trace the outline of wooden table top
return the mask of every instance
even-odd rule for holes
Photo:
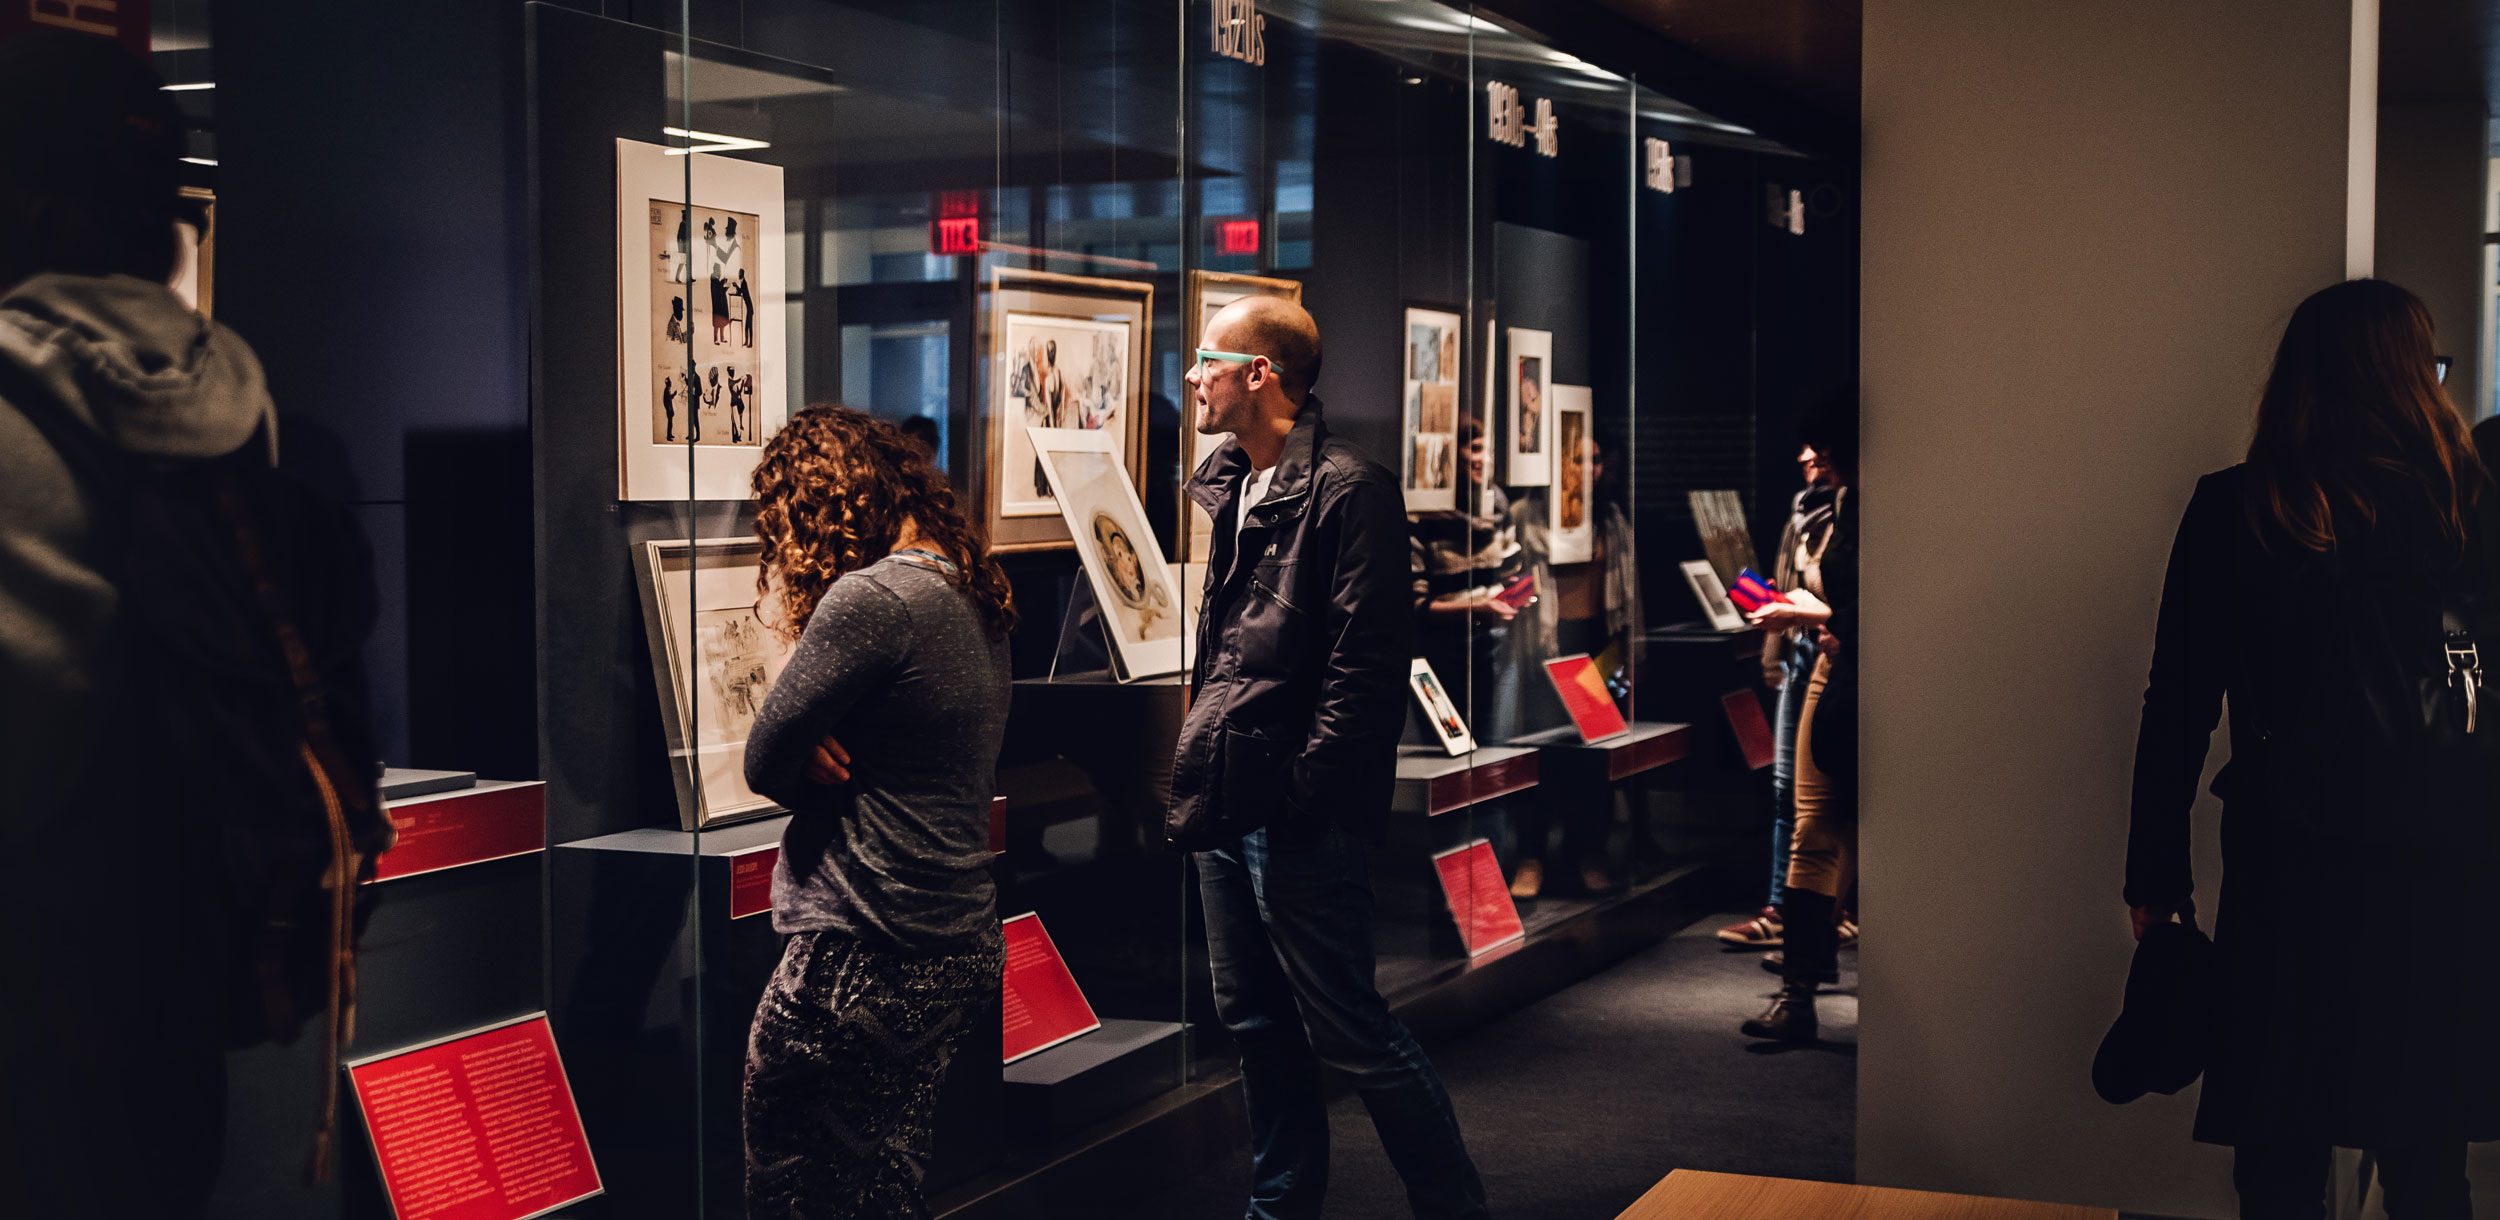
[[[2116,1209],[2025,1202],[1897,1189],[1676,1170],[1623,1213],[1617,1220],[1950,1220],[2116,1220]]]

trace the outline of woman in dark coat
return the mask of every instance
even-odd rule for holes
[[[2430,316],[2409,292],[2383,281],[2355,280],[2317,292],[2295,311],[2277,352],[2246,462],[2199,482],[2169,561],[2135,765],[2125,896],[2136,934],[2175,917],[2194,921],[2189,816],[2211,733],[2228,695],[2233,759],[2218,778],[2225,873],[2215,930],[2224,990],[2194,1133],[2199,1141],[2233,1146],[2243,1217],[2322,1217],[2332,1146],[2375,1151],[2391,1218],[2468,1217],[2464,1144],[2500,1137],[2500,1042],[2491,1027],[2500,969],[2483,894],[2500,869],[2500,796],[2479,771],[2444,771],[2460,752],[2424,744],[2414,706],[2412,740],[2366,695],[2393,673],[2443,691],[2442,606],[2457,591],[2495,592],[2488,552],[2500,497],[2436,377]]]

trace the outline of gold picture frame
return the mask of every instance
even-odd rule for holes
[[[1145,415],[1152,346],[1153,287],[1150,283],[993,267],[985,291],[980,348],[985,354],[977,483],[982,489],[982,520],[994,553],[1069,549],[1074,545],[1025,427],[1073,427],[1117,432],[1115,448],[1132,483],[1142,492],[1147,429]]]

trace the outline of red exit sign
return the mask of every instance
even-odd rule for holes
[[[982,243],[979,218],[975,217],[938,218],[931,222],[931,252],[938,255],[977,255],[981,253]]]
[[[1225,219],[1217,223],[1217,252],[1222,255],[1258,255],[1262,247],[1261,222],[1257,219]]]

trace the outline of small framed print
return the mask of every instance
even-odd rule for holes
[[[1413,657],[1410,667],[1409,688],[1445,751],[1453,757],[1468,754],[1476,749],[1476,744],[1455,705],[1427,660]]]
[[[794,647],[758,614],[762,543],[752,537],[646,542],[636,554],[644,597],[646,631],[658,681],[666,737],[674,767],[683,830],[696,830],[780,811],[778,805],[748,788],[744,775],[745,741],[770,689]]]
[[[1554,458],[1555,480],[1546,497],[1548,554],[1549,563],[1564,565],[1590,562],[1594,554],[1593,496],[1594,492],[1594,443],[1591,428],[1591,389],[1584,386],[1554,385],[1551,392],[1556,438]]]
[[[1465,460],[1457,450],[1463,320],[1457,312],[1411,305],[1404,310],[1402,332],[1403,375],[1402,488],[1409,513],[1446,512],[1456,508],[1458,479]]]
[[[1748,625],[1745,617],[1732,602],[1726,589],[1709,560],[1692,560],[1681,563],[1681,569],[1712,628],[1725,632],[1741,631]]]
[[[743,501],[751,497],[750,479],[764,442],[786,418],[784,310],[784,175],[779,166],[618,139],[618,181],[619,499],[629,501]]]
[[[1028,434],[1047,477],[1095,595],[1100,614],[1111,639],[1117,674],[1130,680],[1180,671],[1183,664],[1184,611],[1172,570],[1145,521],[1141,502],[1108,432],[1071,429],[1029,429]]]
[[[1511,486],[1542,487],[1552,484],[1555,423],[1550,401],[1552,390],[1552,333],[1547,331],[1513,327],[1506,331],[1507,375],[1504,380],[1509,409],[1503,430],[1505,481]]]
[[[1146,440],[1143,405],[1151,346],[1152,284],[1001,268],[992,270],[986,311],[986,440],[980,465],[986,533],[995,552],[1068,548],[1073,542],[1028,429],[1063,429],[1105,432],[1136,488]]]

